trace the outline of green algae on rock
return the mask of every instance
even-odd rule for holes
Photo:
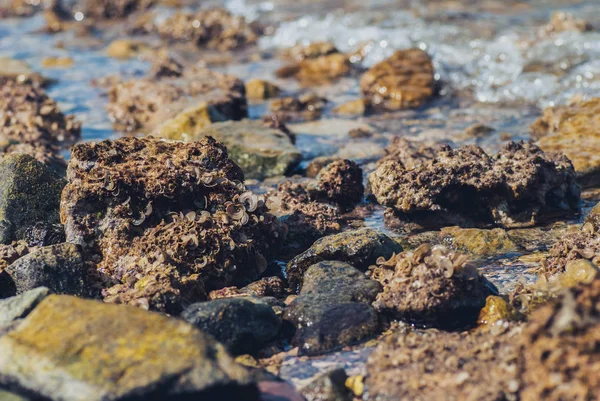
[[[273,310],[268,304],[261,302],[259,298],[255,299],[249,298],[236,297],[232,298],[226,298],[192,304],[182,312],[181,318],[193,325],[205,333],[209,334],[217,340],[225,345],[230,352],[235,355],[248,354],[254,354],[278,336],[281,323],[281,318],[277,316]]]
[[[13,227],[13,234],[4,239],[9,242],[14,239],[25,239],[26,232],[38,223],[54,224],[59,222],[59,215],[60,197],[65,181],[57,175],[48,167],[28,155],[11,154],[3,156],[0,160],[0,175],[2,179],[0,183],[0,219]]]
[[[435,83],[433,65],[430,56],[420,49],[409,49],[395,52],[391,57],[375,65],[362,75],[360,82],[360,87],[368,110],[383,111],[390,111],[421,106],[433,96]]]
[[[505,254],[511,252],[516,252],[518,249],[517,245],[512,241],[506,230],[498,228],[492,229],[461,228],[455,226],[453,227],[446,227],[442,228],[440,234],[441,242],[450,246],[461,252],[478,257],[485,257]]]
[[[266,269],[267,260],[284,234],[275,217],[267,212],[263,198],[245,189],[242,170],[228,157],[226,147],[209,137],[193,143],[172,142],[147,137],[141,139],[129,138],[78,145],[74,147],[68,170],[69,182],[63,191],[61,213],[68,241],[82,245],[91,256],[99,271],[119,283],[105,290],[105,301],[138,304],[143,307],[178,313],[187,304],[205,299],[205,292],[235,284],[249,282]]]
[[[556,151],[564,153],[572,162],[577,174],[577,179],[583,187],[595,186],[600,182],[600,159],[598,155],[600,151],[600,98],[594,98],[589,100],[577,101],[569,105],[546,108],[542,117],[535,121],[531,127],[532,135],[540,139],[536,142],[540,148],[547,152]]]
[[[425,326],[458,329],[470,326],[476,322],[478,314],[485,304],[487,296],[497,294],[497,289],[478,272],[477,267],[470,262],[467,256],[450,250],[442,246],[432,246],[424,243],[414,251],[400,253],[387,260],[380,258],[377,265],[370,268],[369,276],[383,284],[383,292],[379,293],[374,305],[379,311],[394,318]]]
[[[286,174],[301,161],[301,155],[298,149],[294,146],[289,137],[284,131],[268,127],[260,121],[242,120],[217,123],[198,129],[183,130],[184,134],[176,135],[166,135],[171,139],[193,141],[206,136],[210,136],[227,146],[229,157],[241,167],[246,178],[262,179]]]
[[[311,265],[323,261],[339,261],[347,263],[364,272],[381,257],[387,259],[394,254],[402,251],[402,247],[396,241],[379,231],[365,228],[360,230],[349,231],[324,237],[316,241],[309,249],[293,258],[286,266],[286,271],[289,284],[294,289],[302,288],[304,274]]]
[[[473,223],[498,225],[504,227],[518,227],[534,225],[544,217],[578,212],[580,208],[580,191],[571,162],[564,155],[546,154],[532,143],[510,142],[497,155],[489,156],[478,146],[470,145],[455,149],[444,146],[435,152],[435,158],[408,166],[399,158],[392,158],[382,163],[369,177],[372,191],[378,202],[400,214],[438,213],[442,212],[470,219]]]
[[[522,317],[513,306],[503,298],[499,296],[492,296],[487,296],[485,305],[481,310],[478,317],[477,322],[478,325],[483,326],[490,329],[499,322],[515,321],[520,319]]]
[[[12,331],[0,338],[0,387],[10,385],[17,393],[30,394],[38,397],[68,401],[112,401],[136,398],[170,400],[190,399],[194,397],[210,399],[214,398],[258,401],[258,393],[246,369],[235,363],[223,347],[208,336],[183,321],[128,306],[109,305],[96,301],[84,300],[69,296],[51,295],[45,299]]]

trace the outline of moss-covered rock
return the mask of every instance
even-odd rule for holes
[[[286,271],[289,283],[292,288],[301,289],[304,273],[312,265],[321,261],[340,261],[345,262],[362,271],[366,271],[368,267],[376,262],[378,258],[382,257],[386,259],[391,257],[395,253],[401,252],[402,248],[398,243],[379,231],[371,229],[358,229],[360,230],[349,231],[324,237],[318,240],[306,251],[292,259],[286,267]]]
[[[516,309],[502,297],[498,296],[487,296],[485,305],[480,312],[477,322],[480,325],[491,327],[499,321],[507,322],[505,321],[514,321],[519,319],[520,315]]]
[[[0,160],[0,202],[0,219],[10,223],[14,229],[15,235],[38,223],[54,224],[59,222],[59,213],[60,197],[65,181],[58,176],[48,167],[27,155],[10,154],[3,156]]]
[[[258,395],[246,369],[236,364],[221,345],[185,322],[132,307],[111,305],[67,296],[52,295],[40,303],[15,330],[0,338],[0,387],[9,385],[19,393],[67,401],[106,401],[132,399],[188,400],[194,397],[202,399],[220,398],[224,399],[257,400]]]

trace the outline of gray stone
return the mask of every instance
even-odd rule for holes
[[[50,294],[50,290],[44,287],[40,287],[16,296],[0,300],[0,326],[9,324],[18,319],[21,319],[25,317],[44,299]]]

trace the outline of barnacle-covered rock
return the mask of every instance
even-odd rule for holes
[[[389,145],[385,149],[385,155],[378,161],[378,165],[380,165],[387,161],[394,161],[402,163],[403,166],[408,169],[414,168],[424,163],[434,160],[439,150],[431,143],[423,143],[415,141],[410,141],[403,137],[395,136],[391,140]]]
[[[327,166],[331,163],[337,161],[344,160],[336,156],[318,156],[310,161],[306,168],[306,176],[310,178],[316,178],[321,170]]]
[[[217,7],[192,13],[178,12],[157,25],[157,32],[164,38],[169,40],[192,43],[198,46],[225,51],[237,49],[255,43],[262,33],[263,28],[259,24],[246,21],[245,17],[234,15],[224,8]]]
[[[384,339],[370,356],[367,365],[366,385],[368,389],[370,399],[381,401],[412,400],[417,401],[440,400],[461,400],[470,401],[513,400],[517,399],[520,386],[518,342],[521,334],[521,327],[509,327],[503,331],[448,332],[431,329],[424,331],[402,330]]]
[[[595,98],[588,100],[576,101],[569,105],[563,106],[550,107],[545,110],[543,115],[531,125],[532,136],[539,138],[537,144],[545,151],[558,151],[564,153],[572,162],[576,172],[578,181],[584,186],[593,186],[600,183],[600,98]]]
[[[23,153],[28,154],[43,162],[53,166],[52,159],[58,159],[60,150],[74,143],[80,138],[81,124],[72,116],[65,116],[60,110],[56,102],[48,97],[44,90],[35,85],[8,81],[0,86],[0,147],[4,153]]]
[[[316,241],[309,249],[293,258],[285,268],[290,286],[295,289],[300,289],[303,285],[303,278],[309,266],[322,261],[341,261],[349,264],[361,271],[365,271],[381,257],[387,259],[393,255],[402,251],[400,244],[381,232],[373,229],[365,228],[327,236]]]
[[[301,154],[291,141],[288,135],[280,129],[270,128],[260,121],[244,120],[240,121],[230,121],[213,124],[205,128],[194,131],[186,131],[180,136],[172,139],[195,140],[206,136],[210,136],[227,146],[229,157],[241,167],[246,178],[260,179],[283,175],[298,164],[301,159]]]
[[[548,276],[558,273],[564,273],[568,264],[573,261],[582,259],[588,260],[597,265],[600,264],[600,234],[598,230],[593,224],[588,222],[579,230],[565,234],[550,248],[548,257],[542,262],[538,272]]]
[[[580,189],[576,182],[572,164],[566,157],[554,154],[546,154],[532,143],[510,142],[497,155],[489,156],[479,147],[471,145],[456,149],[445,146],[437,150],[433,159],[407,167],[400,158],[391,158],[381,164],[369,178],[372,190],[379,203],[392,208],[397,212],[409,214],[419,212],[446,212],[467,217],[475,222],[511,227],[535,224],[541,217],[579,211]]]
[[[96,257],[98,271],[120,284],[105,289],[105,301],[138,304],[143,307],[178,312],[185,304],[203,299],[206,291],[249,281],[265,270],[274,244],[283,234],[273,216],[267,212],[263,198],[245,189],[242,170],[228,158],[225,147],[210,137],[192,143],[170,142],[148,137],[143,139],[129,138],[78,145],[74,147],[68,171],[68,183],[63,193],[61,205],[61,219],[64,224],[68,241],[80,244]]]
[[[323,109],[327,100],[313,93],[309,93],[296,97],[289,97],[274,99],[271,101],[269,107],[271,112],[275,114],[279,119],[285,122],[290,121],[299,121],[316,120],[321,116]]]
[[[261,398],[248,370],[235,362],[222,345],[184,321],[131,307],[111,305],[100,302],[61,295],[50,295],[43,300],[16,328],[0,338],[0,388],[12,388],[19,393],[33,398],[69,401],[115,401],[135,398],[151,400],[221,399],[247,401],[257,401]]]
[[[390,111],[421,106],[433,96],[435,83],[433,64],[428,54],[419,49],[410,49],[397,51],[389,58],[375,65],[362,75],[360,82],[360,86],[368,108],[379,111]]]
[[[303,250],[318,238],[340,231],[342,221],[338,207],[330,204],[311,200],[305,186],[301,184],[286,181],[278,186],[277,190],[267,193],[267,205],[271,213],[275,214],[287,226],[287,237],[286,246],[291,249],[298,249]]]
[[[337,204],[344,209],[350,209],[357,203],[361,202],[364,194],[364,190],[362,169],[353,161],[349,160],[338,160],[330,163],[320,170],[314,186],[309,186],[309,192],[311,199],[328,201]]]
[[[523,387],[520,399],[524,401],[545,400],[553,401],[564,400],[594,400],[600,392],[600,382],[598,373],[600,369],[600,307],[600,280],[596,279],[591,283],[564,291],[557,301],[539,309],[531,315],[523,337],[523,356],[522,371]]]
[[[394,318],[422,325],[446,328],[459,328],[474,324],[489,295],[494,295],[495,287],[480,274],[474,264],[470,263],[467,256],[450,250],[442,246],[434,246],[423,244],[413,251],[400,253],[387,260],[380,258],[379,264],[370,268],[369,275],[384,286],[384,290],[378,295],[374,305],[378,310]]]
[[[191,67],[183,70],[180,75],[162,74],[158,76],[154,75],[115,84],[109,91],[109,103],[107,109],[112,120],[118,125],[129,131],[155,132],[159,136],[174,139],[178,138],[187,132],[194,132],[216,121],[237,120],[247,117],[247,103],[243,82],[235,77],[218,73],[202,67]]]

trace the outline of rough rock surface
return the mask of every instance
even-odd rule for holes
[[[261,100],[270,98],[275,97],[281,92],[280,88],[274,84],[268,81],[260,79],[253,79],[246,82],[245,86],[247,97],[251,99]]]
[[[150,137],[140,139],[129,138],[78,145],[74,147],[68,171],[68,184],[63,192],[60,217],[65,226],[68,241],[79,244],[96,257],[90,258],[97,263],[97,270],[111,279],[110,285],[118,283],[104,292],[106,301],[138,304],[142,307],[177,312],[185,305],[205,298],[205,292],[229,285],[250,281],[265,270],[273,245],[283,234],[280,226],[267,211],[262,198],[245,189],[241,169],[228,158],[225,147],[209,137],[193,143],[169,142]]]
[[[348,263],[361,271],[365,271],[381,257],[388,259],[394,254],[402,251],[400,244],[379,231],[371,229],[358,229],[324,237],[316,241],[309,249],[293,258],[286,267],[286,271],[290,288],[301,289],[306,270],[313,264],[323,261],[340,261]]]
[[[184,68],[180,75],[170,75],[164,74],[159,77],[153,76],[118,83],[110,89],[107,109],[112,120],[129,131],[141,131],[150,132],[155,130],[157,135],[173,139],[180,138],[184,132],[195,131],[214,122],[232,119],[237,120],[247,117],[247,102],[243,82],[235,77],[218,73],[202,67]],[[163,65],[166,61],[160,60]]]
[[[460,252],[468,254],[477,257],[487,257],[505,254],[511,252],[516,252],[519,248],[510,237],[506,230],[500,228],[488,229],[465,228],[455,227],[443,227],[440,233],[440,242],[447,245]]]
[[[321,170],[332,162],[337,161],[344,160],[336,156],[320,156],[311,160],[306,169],[306,176],[310,178],[316,178]]]
[[[158,1],[154,0],[86,0],[74,2],[70,1],[59,0],[54,2],[54,10],[62,14],[69,14],[73,15],[78,12],[82,12],[87,17],[95,19],[119,19],[124,18],[137,11],[142,11],[147,9],[154,5]]]
[[[89,267],[84,264],[83,258],[79,245],[64,243],[40,248],[18,259],[4,270],[1,274],[9,276],[2,279],[3,282],[10,281],[14,286],[17,294],[21,294],[39,287],[48,287],[53,293],[73,295],[84,297],[95,297],[99,295],[99,289],[93,274],[89,272]]]
[[[297,97],[289,97],[274,99],[269,103],[269,110],[280,120],[286,122],[290,121],[294,122],[316,120],[321,116],[327,100],[313,93],[308,93]]]
[[[284,282],[281,278],[273,276],[275,277],[266,277],[251,283],[241,288],[235,287],[227,287],[217,290],[211,291],[208,295],[209,300],[222,298],[237,297],[246,297],[250,296],[255,297],[273,297],[280,298],[284,296],[286,292]]]
[[[524,387],[521,394],[521,401],[531,401],[543,399],[551,401],[568,400],[592,400],[600,394],[600,350],[598,346],[600,342],[600,280],[595,280],[591,284],[579,286],[564,292],[556,302],[539,309],[532,314],[524,333],[522,374]]]
[[[364,193],[363,177],[362,170],[354,161],[348,160],[338,160],[328,164],[321,169],[316,179],[315,185],[309,187],[309,194],[312,200],[323,200],[337,204],[343,209],[350,209],[356,204],[362,201]]]
[[[303,85],[312,85],[331,81],[341,77],[347,75],[351,72],[351,64],[347,55],[335,52],[324,55],[320,55],[316,57],[307,57],[302,59],[296,63],[283,66],[276,71],[276,75],[281,78],[286,78],[293,77],[301,81]]]
[[[362,75],[360,82],[360,86],[368,108],[379,111],[390,111],[421,106],[432,97],[434,90],[434,70],[431,59],[428,54],[419,49],[409,49],[407,50],[397,51],[389,58],[375,65]]]
[[[232,354],[237,355],[255,353],[275,339],[279,333],[281,320],[269,305],[257,299],[235,297],[237,298],[227,298],[193,304],[186,308],[181,315],[182,318],[205,333],[209,334],[225,345]]]
[[[11,154],[3,156],[0,160],[0,205],[0,220],[2,224],[3,232],[2,239],[4,243],[9,243],[13,240],[28,239],[28,235],[35,234],[36,227],[43,229],[46,224],[52,225],[59,222],[59,209],[61,192],[65,184],[64,180],[57,175],[47,166],[39,162],[29,155]]]
[[[293,345],[300,347],[300,352],[309,355],[318,355],[359,341],[376,334],[379,329],[379,321],[377,313],[370,305],[381,290],[379,283],[369,279],[360,271],[346,263],[335,261],[322,261],[311,266],[307,269],[303,279],[305,283],[298,296],[286,309],[284,319],[292,323],[297,329],[292,341]]]
[[[546,108],[542,117],[535,121],[531,127],[532,136],[539,138],[537,145],[546,152],[557,151],[564,153],[572,162],[576,172],[578,181],[585,187],[597,185],[600,181],[600,98],[575,102],[571,105]]]
[[[318,238],[341,231],[341,221],[339,208],[330,204],[311,200],[305,185],[286,181],[278,186],[277,190],[267,194],[267,205],[271,213],[275,214],[287,226],[287,240],[285,246],[291,250],[304,250]]]
[[[205,136],[211,136],[226,146],[231,159],[241,167],[246,178],[260,179],[283,175],[288,172],[301,161],[301,155],[299,151],[293,144],[286,133],[278,129],[268,127],[260,121],[244,120],[240,121],[230,121],[213,124],[196,132],[186,132],[185,140],[196,140]]]
[[[558,273],[563,273],[570,262],[581,259],[590,261],[596,264],[600,264],[600,237],[598,229],[591,223],[587,223],[579,230],[568,233],[560,238],[552,247],[547,258],[543,260],[538,272],[549,276]]]
[[[180,12],[166,19],[157,26],[157,31],[163,38],[176,41],[193,43],[199,47],[204,47],[223,51],[237,49],[255,43],[262,33],[262,27],[255,23],[250,23],[242,16],[235,16],[225,9],[217,7],[192,13]]]
[[[385,149],[385,155],[378,161],[378,165],[380,165],[387,161],[396,161],[401,163],[405,168],[410,169],[414,168],[426,162],[434,160],[439,150],[433,143],[425,143],[414,141],[410,141],[403,137],[395,136],[391,140],[389,145]]]
[[[425,331],[401,331],[384,339],[370,357],[368,362],[366,383],[371,399],[378,401],[407,400],[421,401],[434,400],[459,400],[472,401],[495,400],[515,400],[520,386],[518,361],[519,351],[517,344],[521,331],[519,326],[498,334],[481,331],[469,333],[444,332],[433,329]]]
[[[432,246],[424,244],[412,252],[404,252],[394,256],[388,260],[380,259],[378,265],[370,268],[369,275],[383,285],[384,291],[379,293],[374,305],[378,310],[394,318],[425,326],[431,326],[445,328],[457,328],[468,327],[476,322],[479,312],[485,305],[486,297],[495,293],[495,287],[490,283],[477,271],[477,267],[469,262],[467,256],[450,250],[442,246]]]
[[[81,124],[72,116],[66,116],[60,110],[56,102],[47,96],[44,90],[36,85],[9,81],[0,85],[0,150],[4,153],[23,153],[31,155],[40,161],[57,168],[65,164],[60,155],[60,150],[74,143],[80,138]]]
[[[222,346],[209,337],[183,321],[131,307],[111,305],[73,297],[52,295],[43,300],[15,330],[0,338],[0,385],[22,394],[67,401],[106,401],[132,399],[182,400],[203,398],[208,399],[258,400],[258,393],[246,369],[235,363]]]
[[[511,227],[535,224],[543,215],[555,215],[579,211],[580,189],[576,182],[572,165],[568,159],[561,155],[546,154],[535,145],[521,142],[510,142],[497,155],[489,156],[479,147],[471,145],[454,150],[446,146],[437,151],[435,159],[407,168],[401,160],[389,160],[381,164],[369,178],[372,190],[378,202],[401,213],[428,212],[444,211],[463,216],[482,223]]]
[[[343,368],[338,368],[323,374],[317,377],[305,386],[300,389],[300,391],[307,401],[353,401],[352,392],[344,385],[348,377]]]

